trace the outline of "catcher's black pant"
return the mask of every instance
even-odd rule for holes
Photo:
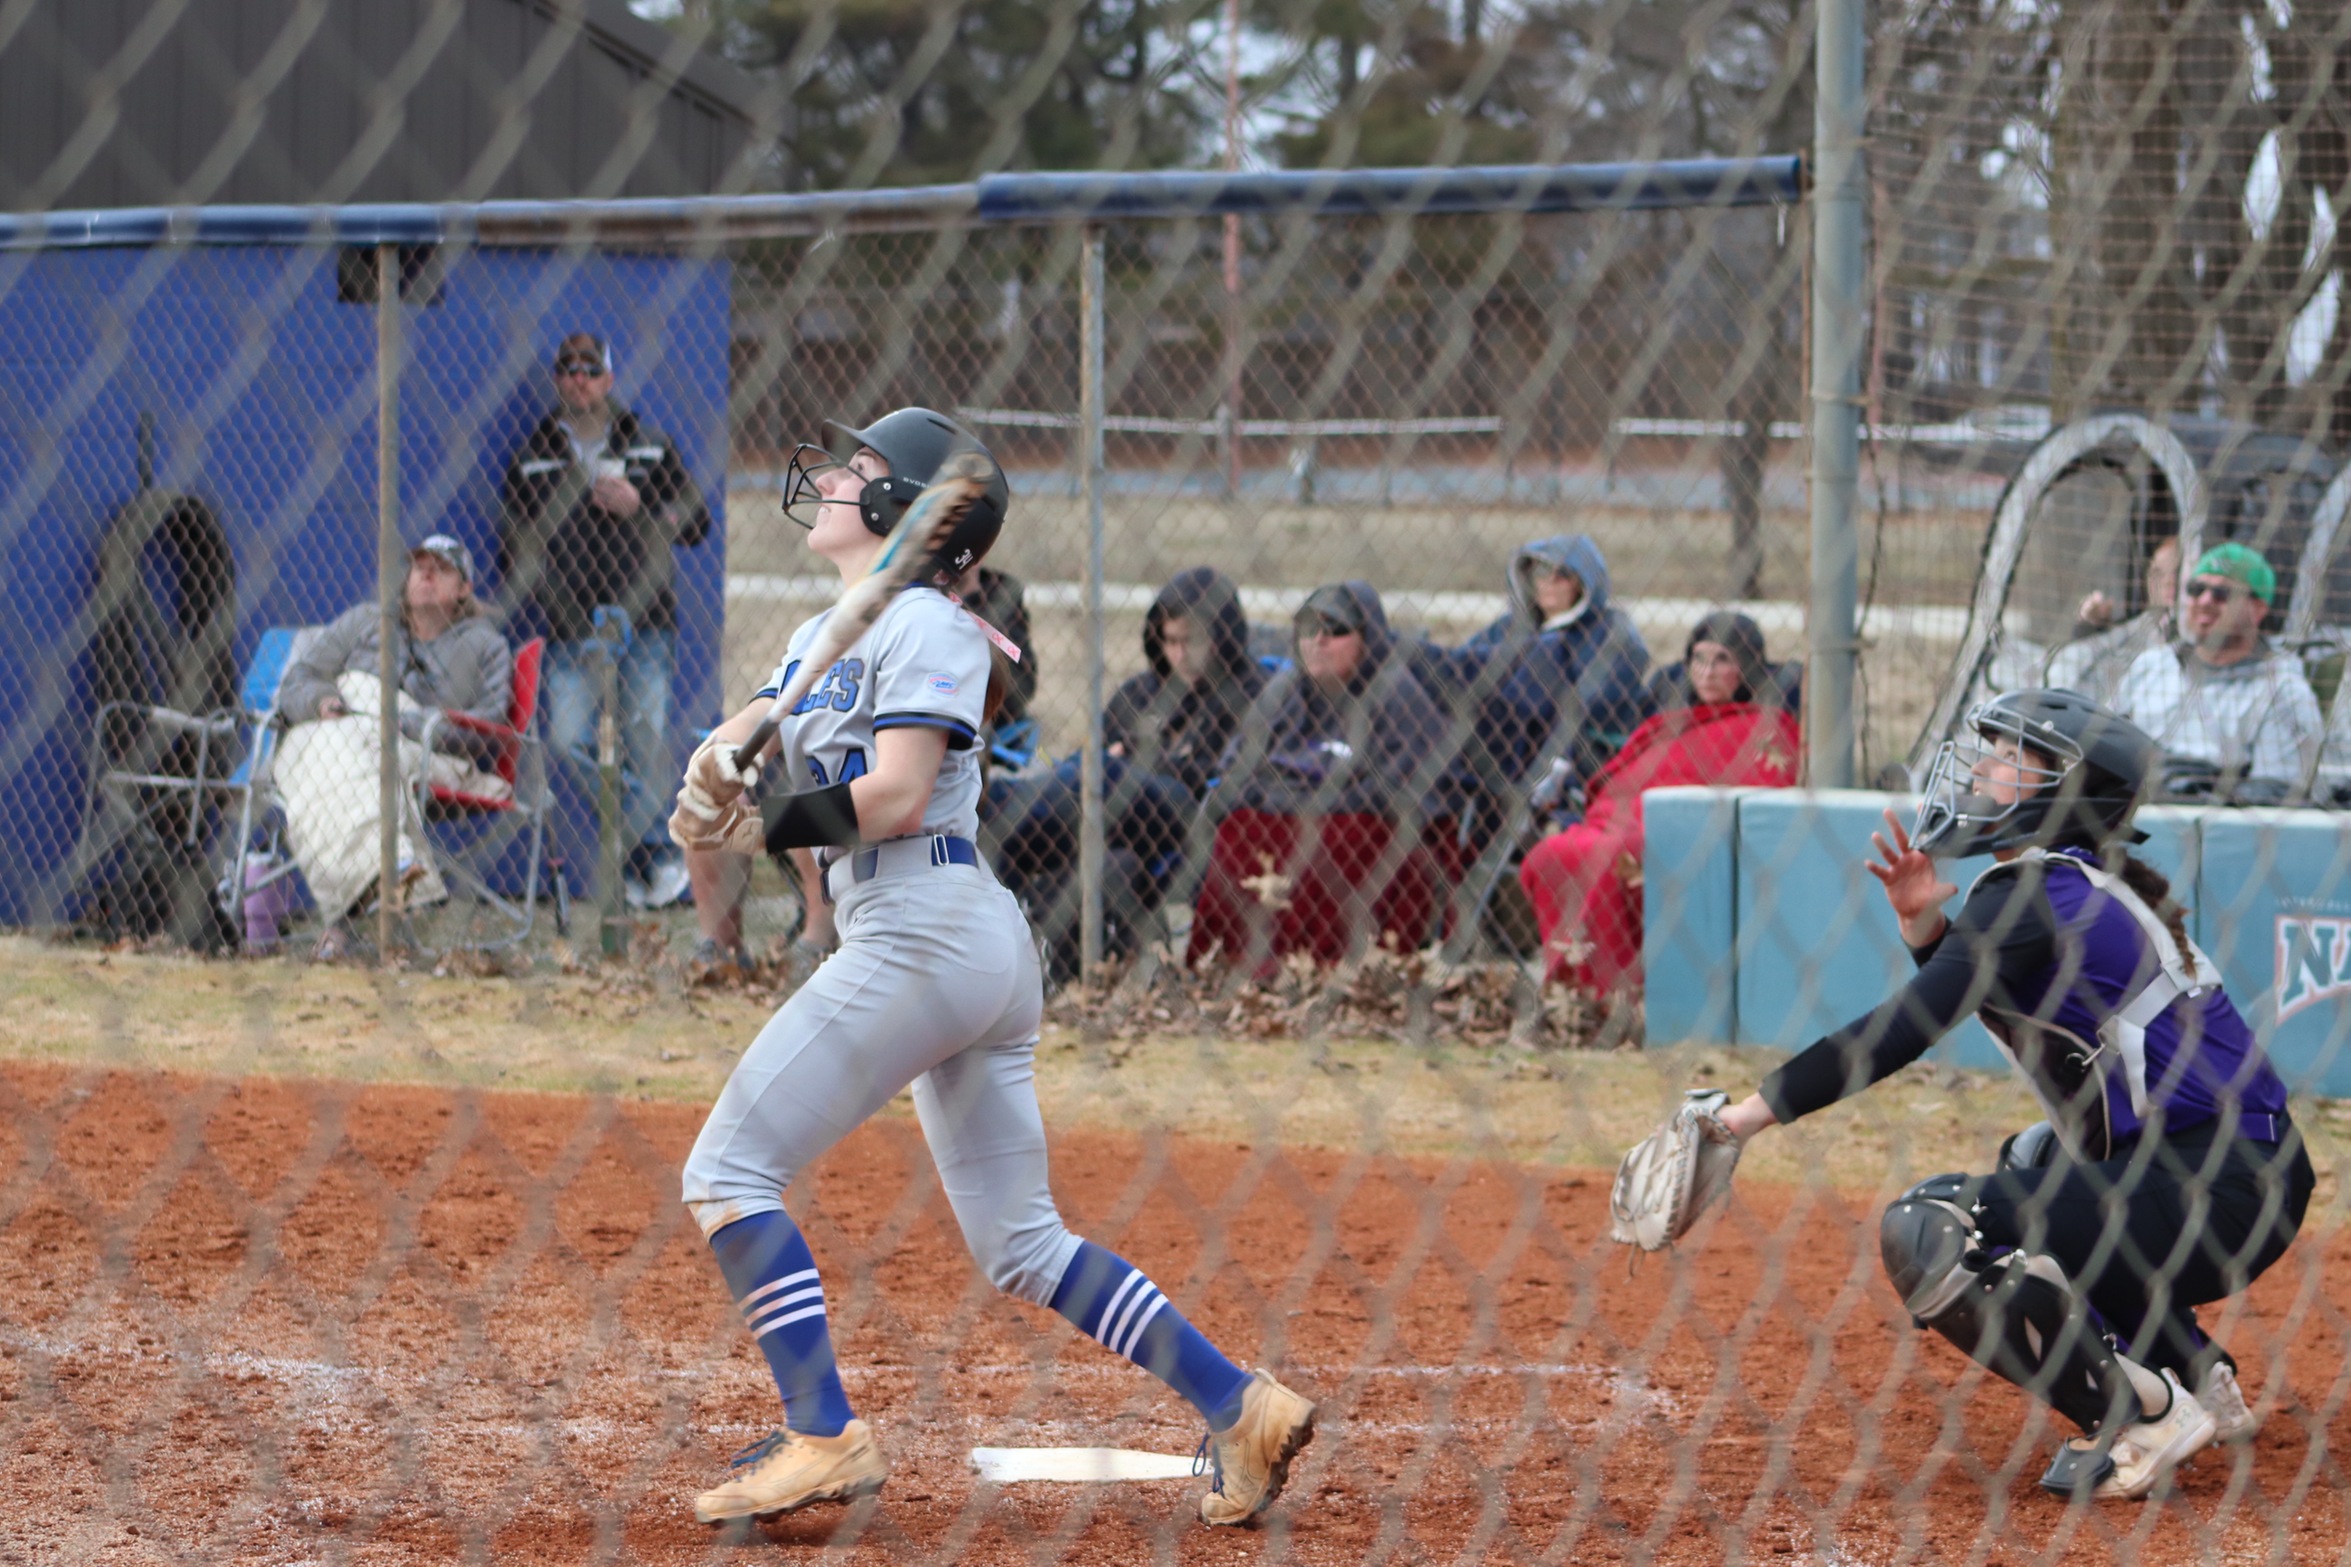
[[[2048,1256],[2060,1263],[2131,1357],[2154,1369],[2172,1369],[2192,1388],[2213,1350],[2191,1308],[2237,1294],[2281,1256],[2298,1231],[2314,1189],[2314,1172],[2297,1129],[2287,1125],[2280,1143],[2221,1137],[2209,1123],[2096,1163],[2069,1162],[1978,1177],[1971,1187],[1984,1244]]]

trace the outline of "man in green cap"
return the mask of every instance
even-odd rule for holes
[[[2117,702],[2119,710],[2155,738],[2171,756],[2205,761],[2220,772],[2215,797],[2269,802],[2301,793],[2306,784],[2322,737],[2323,717],[2297,657],[2271,644],[2260,629],[2276,598],[2276,572],[2258,551],[2232,540],[2208,549],[2198,558],[2182,590],[2179,639],[2140,654],[2124,677]]]

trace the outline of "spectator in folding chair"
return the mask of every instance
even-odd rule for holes
[[[558,344],[552,369],[559,404],[543,417],[508,464],[503,491],[499,567],[511,601],[534,605],[550,635],[544,668],[547,741],[553,754],[566,758],[592,799],[597,766],[596,626],[599,616],[621,612],[627,627],[618,669],[625,896],[634,907],[665,907],[685,895],[689,875],[666,830],[674,771],[670,724],[678,657],[674,548],[698,546],[708,537],[710,516],[673,443],[613,397],[614,369],[609,345],[593,334],[575,331]]]
[[[1127,956],[1181,871],[1193,821],[1242,719],[1266,684],[1267,672],[1250,649],[1250,632],[1235,584],[1215,568],[1200,566],[1181,571],[1161,589],[1146,613],[1140,640],[1146,668],[1123,682],[1105,706],[1106,950],[1113,957]],[[1074,976],[1078,965],[1077,889],[1082,759],[1074,754],[1039,776],[990,780],[987,848],[1000,879],[1030,908],[1032,923],[1049,943],[1049,967],[1058,980]]]
[[[1547,979],[1567,981],[1605,997],[1638,987],[1643,915],[1639,877],[1643,790],[1687,785],[1783,788],[1796,784],[1802,752],[1796,711],[1788,704],[1786,674],[1767,662],[1763,633],[1748,616],[1720,610],[1697,622],[1682,661],[1659,683],[1665,708],[1643,722],[1585,786],[1581,819],[1544,839],[1527,854],[1518,875],[1538,918]]]
[[[1444,713],[1396,648],[1378,593],[1366,582],[1350,581],[1318,588],[1306,601],[1293,627],[1296,665],[1270,680],[1228,748],[1220,780],[1205,807],[1218,821],[1197,894],[1187,960],[1195,966],[1219,957],[1271,978],[1287,956],[1301,952],[1324,964],[1341,962],[1374,943],[1415,951],[1435,933],[1445,889],[1457,872],[1449,826],[1432,814],[1454,776],[1456,752]]]
[[[379,608],[373,601],[357,604],[333,620],[289,666],[278,692],[278,711],[290,727],[277,749],[272,779],[286,822],[286,842],[326,926],[315,955],[326,960],[342,955],[348,938],[342,922],[376,893],[380,867]],[[498,724],[507,720],[512,688],[512,650],[473,591],[474,567],[465,544],[437,533],[412,550],[391,659],[396,671],[402,795],[429,769],[433,782],[481,796],[504,798],[511,786],[466,755],[426,751],[418,739],[433,710],[455,711]],[[396,900],[406,908],[441,900],[446,893],[413,821],[400,827]],[[463,743],[463,731],[448,730],[449,744]]]
[[[1465,752],[1458,812],[1467,819],[1472,853],[1500,827],[1514,800],[1556,761],[1578,779],[1589,777],[1652,710],[1644,682],[1651,657],[1632,619],[1611,602],[1608,567],[1600,547],[1586,535],[1566,534],[1531,541],[1515,552],[1505,577],[1510,609],[1455,649],[1440,648],[1423,641],[1407,644],[1415,671],[1433,694],[1455,713],[1475,713],[1475,743]]]

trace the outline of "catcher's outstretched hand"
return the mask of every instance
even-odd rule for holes
[[[1611,1239],[1647,1251],[1663,1250],[1687,1233],[1707,1206],[1727,1191],[1741,1151],[1741,1140],[1721,1118],[1730,1101],[1721,1090],[1690,1090],[1671,1117],[1623,1157],[1610,1195]]]

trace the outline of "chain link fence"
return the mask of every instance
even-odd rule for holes
[[[11,614],[0,687],[0,920],[15,999],[0,1031],[0,1556],[29,1560],[700,1560],[744,1541],[691,1523],[692,1498],[777,1420],[770,1376],[677,1199],[679,1164],[747,1043],[826,959],[824,905],[784,859],[682,853],[666,827],[687,756],[770,688],[793,632],[842,592],[794,494],[794,457],[906,405],[947,414],[990,450],[1012,492],[1001,541],[949,590],[1017,653],[984,731],[977,851],[1026,914],[1048,998],[1035,1075],[1069,1223],[1135,1259],[1218,1345],[1318,1399],[1322,1425],[1260,1529],[1210,1545],[1191,1520],[1193,1411],[980,1276],[903,1100],[792,1182],[851,1396],[897,1470],[879,1499],[762,1524],[750,1539],[880,1561],[1168,1559],[1951,1562],[2338,1560],[2348,1549],[2340,1147],[2351,1021],[2351,724],[2339,213],[2351,167],[2342,16],[2313,6],[2000,4],[1794,7],[1467,6],[1438,15],[1005,14],[977,2],[911,19],[688,3],[663,33],[580,12],[492,94],[511,133],[568,89],[564,49],[638,45],[629,123],[593,193],[679,154],[660,119],[728,53],[763,91],[721,196],[394,205],[194,205],[0,218],[0,525]],[[2130,855],[1996,872],[1963,823],[1944,882],[1858,874],[1985,699],[2054,684],[2091,693],[2153,736]],[[1608,1171],[1695,1084],[1795,1124],[1751,1140],[1732,1196],[1679,1250],[1630,1272],[1612,1241]],[[1281,171],[1007,174],[1003,137],[1076,135],[1049,107],[1110,127],[1063,162],[1184,163],[1222,117]],[[1992,788],[2080,792],[2102,734],[2015,730],[1941,794],[1971,820]],[[1815,31],[1863,51],[1853,187],[1814,138]],[[39,208],[86,176],[64,164],[8,187]],[[1836,419],[1858,423],[1858,486],[1839,503]],[[1852,198],[1868,249],[1840,272],[1835,203]],[[153,22],[175,40],[231,31],[196,6]],[[2102,1460],[2152,1500],[2094,1500]]]

